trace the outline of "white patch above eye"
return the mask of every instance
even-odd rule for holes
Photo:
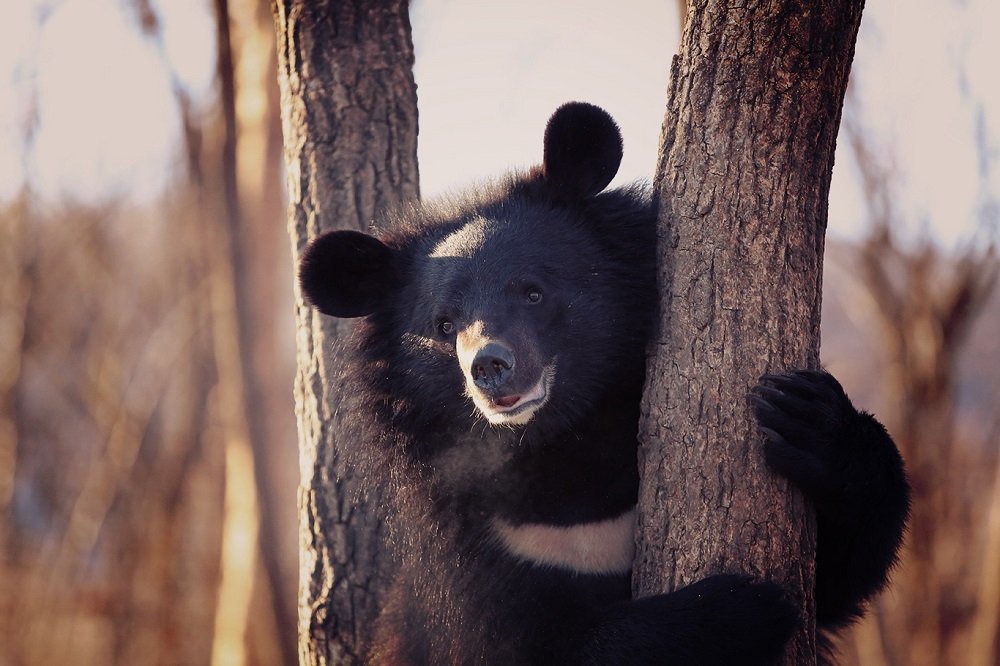
[[[486,242],[487,228],[489,221],[483,218],[475,218],[468,221],[464,225],[441,240],[428,255],[432,258],[469,257]]]
[[[634,531],[636,512],[633,508],[615,518],[601,521],[567,526],[557,526],[539,523],[515,525],[499,519],[494,519],[492,526],[494,533],[505,548],[511,555],[537,565],[555,567],[588,574],[614,574],[627,573],[631,568],[634,555]]]

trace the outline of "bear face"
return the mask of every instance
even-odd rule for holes
[[[572,410],[591,408],[599,388],[615,380],[617,324],[627,317],[614,293],[620,288],[612,277],[613,270],[588,228],[565,211],[537,206],[525,211],[484,211],[434,243],[432,250],[414,261],[408,282],[412,288],[402,290],[402,300],[413,303],[405,335],[411,339],[412,364],[442,366],[441,359],[423,359],[426,354],[447,356],[446,364],[460,371],[464,392],[481,416],[493,425],[525,425],[548,404],[561,406],[563,420],[569,422],[580,416]],[[538,217],[527,226],[524,219]]]
[[[575,315],[587,309],[579,302],[587,298],[586,287],[560,278],[560,268],[579,261],[572,250],[586,252],[588,246],[582,233],[568,225],[542,223],[541,233],[527,233],[520,220],[476,217],[442,239],[415,270],[418,297],[414,309],[414,325],[428,324],[431,338],[439,343],[436,347],[456,361],[463,377],[464,391],[481,415],[494,425],[526,425],[548,401],[557,383],[566,385],[558,366],[561,340],[565,340],[578,325]],[[555,242],[554,251],[542,251],[543,246]]]

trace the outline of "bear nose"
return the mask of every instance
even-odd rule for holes
[[[473,382],[482,390],[495,390],[502,386],[511,376],[515,362],[513,352],[501,343],[492,342],[487,344],[478,351],[471,365],[471,373]]]

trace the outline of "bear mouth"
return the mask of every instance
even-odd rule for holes
[[[547,392],[543,376],[527,394],[515,394],[496,398],[492,400],[492,405],[495,412],[508,414],[519,411],[544,400],[547,396]]]
[[[474,395],[474,402],[479,410],[487,419],[491,423],[497,425],[523,425],[529,422],[541,407],[547,402],[554,374],[554,366],[547,366],[536,384],[525,393],[515,394],[488,399],[479,395]]]

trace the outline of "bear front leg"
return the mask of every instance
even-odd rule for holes
[[[760,427],[766,437],[765,456],[770,466],[797,486],[814,503],[817,515],[816,598],[818,626],[822,629],[834,629],[862,615],[864,602],[885,586],[889,571],[895,562],[909,512],[910,491],[900,454],[883,426],[869,414],[856,410],[835,377],[823,371],[802,371],[780,375],[765,375],[749,395]]]
[[[585,645],[583,662],[591,664],[680,664],[693,665],[724,664],[763,665],[776,663],[799,622],[797,611],[780,586],[770,583],[752,583],[748,577],[718,574],[673,592],[620,603],[611,607]]]

